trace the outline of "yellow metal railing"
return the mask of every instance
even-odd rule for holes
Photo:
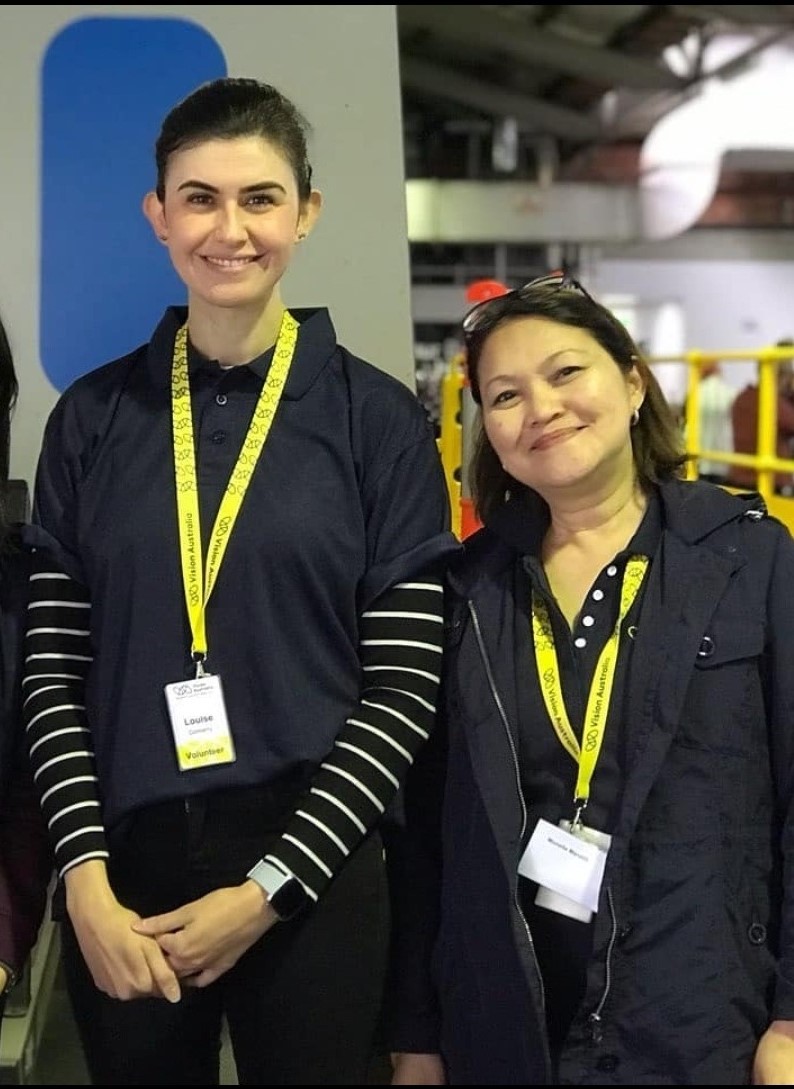
[[[770,511],[792,528],[794,524],[794,500],[774,494],[775,472],[794,473],[794,459],[784,459],[777,456],[777,414],[778,392],[777,371],[779,364],[792,359],[792,347],[773,346],[752,350],[707,352],[695,349],[678,356],[650,356],[650,364],[678,362],[688,367],[684,436],[686,453],[691,456],[687,466],[687,478],[694,479],[698,474],[698,461],[703,460],[755,469],[757,473],[756,490],[762,495]],[[758,372],[758,417],[756,454],[743,454],[730,451],[700,449],[700,378],[703,367],[716,362],[722,365],[748,361],[757,363]]]
[[[447,371],[442,380],[440,403],[440,435],[438,441],[438,446],[449,494],[452,526],[452,530],[460,539],[461,533],[462,461],[463,440],[462,435],[462,394],[465,384],[465,367],[463,354],[457,354],[450,362]]]

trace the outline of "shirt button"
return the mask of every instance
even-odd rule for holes
[[[606,570],[606,574],[610,577],[614,577],[617,572],[617,567],[614,565],[610,565]]]
[[[226,432],[222,430],[217,430],[211,434],[210,439],[212,443],[217,444],[222,444],[225,440],[226,436]]]
[[[597,601],[601,601],[604,597],[604,593],[602,589],[597,589],[593,591],[592,598]]]
[[[588,615],[583,617],[582,624],[586,627],[591,627],[595,622],[594,618]]]
[[[581,637],[575,638],[574,644],[577,648],[581,649],[587,646],[587,642],[586,638]]]
[[[598,1058],[595,1065],[598,1071],[604,1073],[614,1073],[618,1068],[620,1064],[620,1060],[618,1056],[611,1054],[607,1054]]]
[[[765,925],[759,922],[753,922],[748,929],[748,937],[751,943],[752,944],[757,946],[765,943],[767,936],[767,931]]]
[[[217,404],[221,406],[225,405],[227,402],[227,396],[222,393],[218,393],[215,399]]]

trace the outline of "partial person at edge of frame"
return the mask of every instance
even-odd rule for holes
[[[169,306],[147,344],[82,376],[61,396],[46,425],[35,485],[31,544],[36,556],[37,625],[29,632],[28,731],[41,799],[55,845],[65,978],[94,1084],[217,1084],[222,1017],[227,1023],[240,1085],[365,1083],[376,1037],[387,954],[388,907],[380,826],[396,805],[405,772],[433,727],[442,642],[443,567],[460,545],[450,531],[449,499],[431,426],[416,396],[403,383],[338,344],[328,310],[286,308],[279,287],[295,249],[310,234],[321,208],[307,153],[308,123],[295,105],[270,85],[244,78],[224,78],[199,87],[168,112],[156,142],[157,187],[144,198],[144,212],[186,287],[187,305]],[[52,673],[67,673],[66,692],[49,687]]]
[[[9,474],[11,422],[19,388],[13,354],[5,326],[0,319],[0,658],[2,665],[0,672],[0,889],[0,1036],[8,994],[20,979],[41,930],[53,866],[46,829],[36,795],[25,742],[22,708],[23,658],[31,558],[21,544],[20,525],[9,508]]]
[[[393,1084],[791,1084],[794,1080],[794,636],[790,590],[794,582],[794,542],[786,526],[769,516],[759,494],[732,495],[716,484],[684,480],[679,428],[654,377],[623,324],[569,276],[548,277],[473,308],[463,322],[469,376],[483,425],[474,457],[472,490],[484,528],[468,538],[449,572],[444,666],[437,727],[408,776],[405,793],[408,833],[399,856],[392,852],[395,926],[387,1034],[394,1065]]]

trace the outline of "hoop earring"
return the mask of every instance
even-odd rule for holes
[[[631,416],[630,425],[631,427],[635,427],[639,421],[639,409],[635,408]]]

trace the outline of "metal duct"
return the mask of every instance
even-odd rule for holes
[[[794,171],[794,132],[787,106],[794,98],[794,53],[788,45],[775,45],[753,58],[752,65],[725,78],[714,77],[704,80],[697,96],[668,113],[654,127],[642,145],[640,156],[639,200],[641,237],[654,241],[679,235],[696,224],[716,194],[721,172],[728,157],[730,164],[746,170]],[[711,49],[747,50],[751,39],[730,38],[711,42]]]

